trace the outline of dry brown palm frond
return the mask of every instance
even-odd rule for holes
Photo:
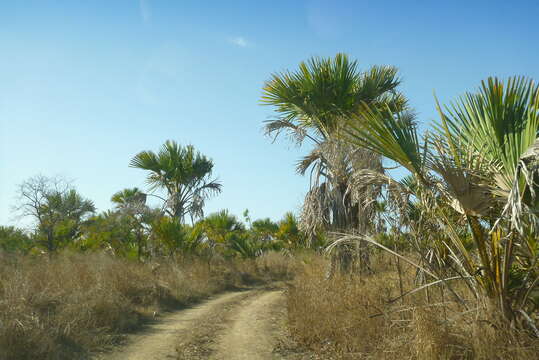
[[[305,198],[300,216],[300,220],[298,224],[299,229],[307,235],[308,239],[312,239],[320,230],[325,228],[330,222],[330,217],[329,219],[330,211],[329,200],[325,191],[326,185],[324,183],[319,186],[311,188],[306,195]]]
[[[401,183],[390,176],[374,170],[368,169],[360,169],[352,174],[349,186],[349,190],[352,195],[352,197],[356,202],[368,200],[374,200],[379,196],[384,186],[387,190],[387,198],[392,200],[393,204],[397,204],[397,208],[402,209],[407,204],[409,197],[413,193]]]
[[[311,152],[296,163],[296,172],[301,175],[305,175],[305,174],[310,167],[315,167],[320,164],[316,164],[324,161],[323,153],[319,147],[315,147]]]
[[[333,242],[326,248],[326,252],[330,253],[336,248],[343,244],[350,243],[356,243],[360,241],[366,242],[375,246],[400,259],[416,268],[421,270],[436,280],[441,280],[438,276],[429,270],[423,267],[412,260],[381,244],[371,237],[362,235],[354,235],[342,233],[333,234],[339,238]]]
[[[278,119],[266,121],[266,126],[265,124],[264,131],[265,135],[271,138],[275,142],[278,136],[282,133],[286,133],[290,140],[296,144],[301,145],[306,137],[315,143],[320,142],[316,138],[312,137],[308,132],[307,128],[298,125],[287,119]]]
[[[344,230],[345,229],[359,231],[363,233],[369,229],[369,220],[372,216],[374,209],[374,203],[380,195],[380,187],[374,186],[362,186],[360,190],[356,190],[356,182],[354,174],[365,169],[370,169],[374,171],[383,171],[380,156],[368,150],[355,148],[337,138],[330,138],[323,142],[298,164],[298,170],[304,172],[311,166],[311,188],[305,199],[301,219],[301,228],[309,233],[313,234],[322,229]]]
[[[493,175],[496,168],[494,164],[488,162],[477,152],[470,147],[463,148],[462,155],[457,162],[454,155],[449,152],[450,150],[445,142],[438,138],[433,141],[433,145],[437,151],[435,155],[429,157],[427,163],[428,167],[441,177],[441,181],[437,181],[436,185],[445,198],[450,206],[460,213],[478,216],[487,214],[492,207],[497,203],[492,193],[494,188],[492,182]]]
[[[500,217],[497,223],[505,216],[509,216],[513,228],[517,230],[520,234],[524,234],[522,224],[525,221],[532,226],[536,231],[539,230],[538,210],[539,208],[537,192],[539,187],[539,137],[536,140],[521,157],[515,173],[515,177],[513,181],[513,186],[510,190],[507,196],[507,201]],[[521,190],[521,181],[526,185],[523,193]]]

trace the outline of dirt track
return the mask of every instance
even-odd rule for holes
[[[200,359],[230,360],[241,359],[281,359],[290,358],[282,352],[282,341],[287,338],[284,328],[285,316],[284,296],[281,290],[250,290],[246,291],[223,294],[196,306],[163,316],[156,324],[151,325],[136,335],[130,336],[126,345],[118,347],[113,353],[99,355],[98,360],[115,360]]]

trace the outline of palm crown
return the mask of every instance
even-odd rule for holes
[[[192,145],[182,146],[176,142],[168,140],[157,153],[150,151],[142,151],[131,160],[130,166],[150,171],[146,179],[152,190],[165,189],[168,195],[165,207],[170,216],[183,220],[188,213],[192,218],[203,216],[204,201],[212,195],[220,192],[222,185],[215,179],[211,179],[213,167],[213,162],[196,150]]]

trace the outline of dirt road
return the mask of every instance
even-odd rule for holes
[[[223,294],[191,308],[165,315],[155,324],[136,335],[130,336],[126,345],[118,347],[114,352],[100,355],[97,359],[104,360],[148,360],[175,359],[194,360],[205,359],[224,360],[247,359],[251,360],[262,359],[287,359],[291,358],[282,351],[282,341],[287,338],[284,324],[286,315],[282,290],[250,290]]]

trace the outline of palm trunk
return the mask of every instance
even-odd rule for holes
[[[476,243],[481,261],[481,269],[484,270],[484,277],[479,281],[485,291],[490,302],[499,309],[503,317],[508,320],[514,319],[514,312],[506,292],[507,285],[512,255],[512,238],[504,250],[503,263],[501,262],[502,257],[500,245],[501,232],[494,232],[490,239],[491,250],[490,248],[490,255],[487,249],[487,236],[477,218],[467,215],[467,219],[475,243]]]

